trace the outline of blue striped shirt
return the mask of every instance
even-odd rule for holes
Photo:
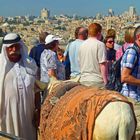
[[[138,79],[140,79],[140,54],[138,57],[137,52],[139,52],[139,48],[135,46],[132,47],[134,47],[138,50],[137,51],[131,48],[126,50],[122,58],[121,65],[121,71],[123,67],[124,69],[125,67],[131,69],[132,71],[132,75]],[[140,87],[136,85],[130,85],[126,83],[124,83],[122,87],[121,93],[125,96],[130,97],[138,101],[140,101]]]

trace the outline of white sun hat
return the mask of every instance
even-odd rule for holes
[[[48,35],[45,39],[45,43],[46,45],[56,40],[57,41],[61,40],[63,38],[57,37],[59,36],[51,35],[52,34]]]

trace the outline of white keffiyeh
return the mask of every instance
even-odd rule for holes
[[[37,69],[37,67],[33,59],[29,58],[28,55],[27,48],[21,40],[15,43],[20,43],[19,44],[21,45],[21,50],[20,48],[21,54],[21,58],[20,62],[14,63],[9,61],[6,51],[6,47],[10,47],[13,43],[7,44],[3,44],[2,47],[2,51],[0,55],[0,131],[3,131],[3,122],[2,122],[5,115],[3,112],[5,108],[5,103],[4,86],[4,81],[7,74],[12,68],[15,69],[15,74],[17,78],[17,82],[18,84],[14,86],[17,86],[17,89],[21,89],[23,90],[18,92],[26,92],[27,90],[28,82],[30,82],[30,76],[34,77],[36,73]],[[9,33],[11,34],[6,35],[4,39],[11,40],[17,37],[17,34],[13,33]],[[26,76],[25,80],[22,76],[22,69],[24,70],[24,75],[26,75]],[[19,63],[22,63],[22,67],[21,69],[20,67]],[[24,130],[27,131],[29,130]]]

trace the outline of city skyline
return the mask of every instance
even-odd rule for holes
[[[63,14],[70,15],[76,14],[80,16],[94,16],[98,13],[100,13],[104,15],[107,15],[108,11],[110,8],[114,11],[115,15],[123,13],[124,11],[128,11],[129,7],[132,6],[136,8],[136,11],[139,16],[140,12],[139,2],[140,3],[138,0],[122,0],[124,1],[118,0],[76,0],[68,0],[70,1],[64,0],[21,0],[0,0],[0,6],[1,4],[0,11],[0,16],[19,16],[30,15],[39,16],[40,14],[41,9],[45,8],[51,11],[50,12],[51,16]]]

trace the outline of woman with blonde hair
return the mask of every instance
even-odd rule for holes
[[[125,42],[121,48],[119,48],[116,52],[116,60],[117,60],[122,56],[124,52],[128,47],[132,47],[134,43],[134,35],[135,27],[128,27],[125,32],[124,38]]]

